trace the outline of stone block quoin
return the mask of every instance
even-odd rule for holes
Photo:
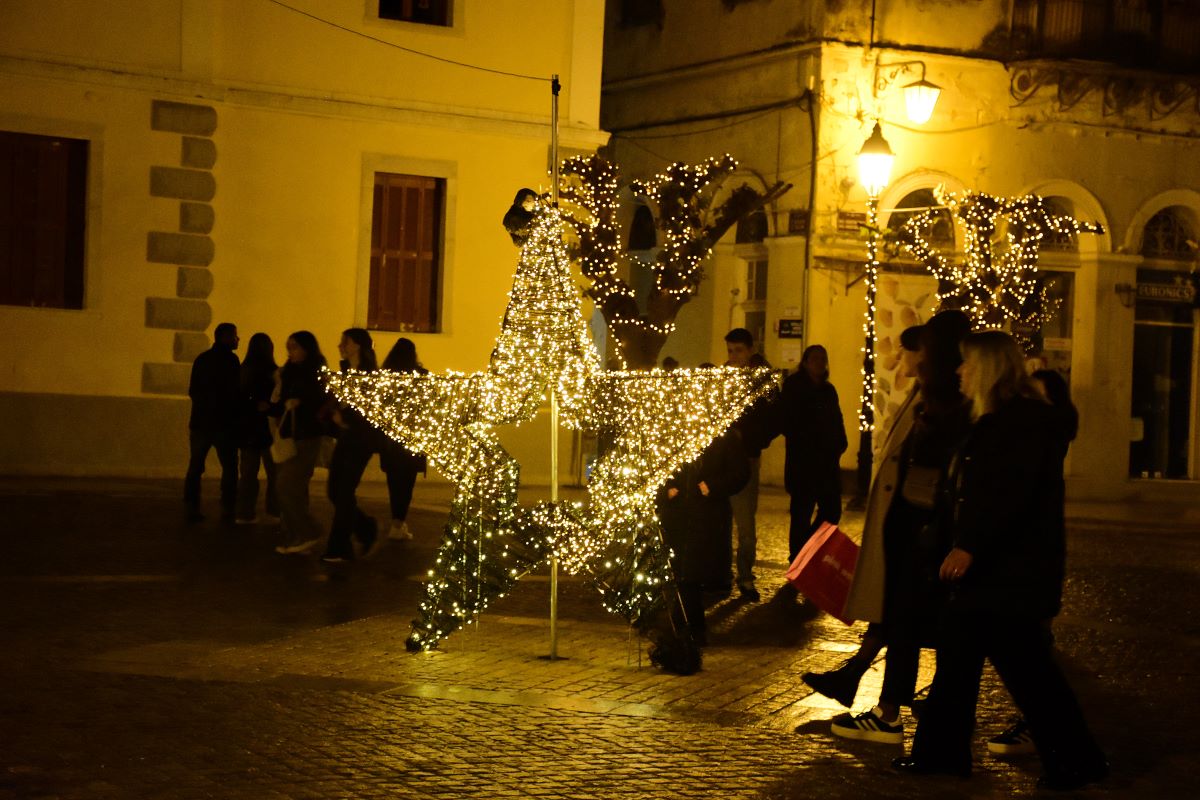
[[[215,220],[215,216],[212,206],[207,204],[190,202],[180,202],[180,219],[179,226],[181,232],[188,233],[207,234],[212,231]]]
[[[191,364],[195,358],[210,347],[211,343],[209,338],[205,333],[187,332],[176,332],[174,338],[173,356],[175,361],[181,363]]]
[[[187,395],[191,368],[191,364],[169,363],[153,363],[145,362],[142,368],[142,393],[174,395]]]
[[[180,267],[177,276],[177,296],[182,298],[205,299],[211,294],[213,287],[213,277],[210,271],[202,268]]]
[[[217,154],[215,144],[212,140],[185,136],[182,138],[181,159],[181,166],[199,169],[211,169],[215,164]]]
[[[183,331],[206,331],[212,321],[212,311],[208,303],[201,300],[150,297],[146,299],[145,314],[145,327]]]
[[[159,263],[195,266],[208,266],[213,260],[215,249],[213,240],[207,236],[153,231],[148,234],[147,245],[147,260],[153,263]]]
[[[151,126],[153,130],[176,133],[193,136],[208,137],[215,132],[217,125],[217,114],[215,109],[210,106],[169,101],[156,100],[152,102]]]
[[[158,166],[152,166],[150,176],[150,192],[152,196],[184,200],[207,202],[212,200],[215,195],[216,187],[215,177],[208,171]]]

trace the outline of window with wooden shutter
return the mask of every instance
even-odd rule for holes
[[[379,17],[383,19],[441,26],[451,26],[451,4],[450,0],[379,0]]]
[[[0,304],[9,305],[77,309],[83,308],[84,284],[84,246],[88,141],[0,131]]]
[[[444,200],[445,180],[428,177],[376,172],[374,185],[368,315],[368,327],[380,330],[430,332],[439,330],[441,253],[440,246]]]

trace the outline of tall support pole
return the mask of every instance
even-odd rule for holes
[[[864,340],[861,400],[859,414],[859,425],[860,437],[857,468],[856,507],[860,502],[864,507],[868,496],[873,466],[873,445],[872,438],[875,420],[874,408],[877,386],[875,365],[876,321],[876,297],[878,282],[878,250],[880,235],[877,210],[878,197],[871,195],[867,202],[869,234],[867,258],[865,268],[866,303],[864,311]]]
[[[558,399],[553,385],[550,390],[550,491],[552,503],[558,503],[559,485],[558,458],[559,454],[558,439]],[[558,206],[559,188],[558,125],[558,102],[561,85],[557,73],[552,77],[551,146],[552,180],[551,192],[553,205]],[[550,561],[550,647],[549,658],[554,661],[557,657],[558,565],[557,557],[552,555]]]

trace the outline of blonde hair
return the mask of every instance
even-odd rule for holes
[[[995,411],[1014,397],[1021,396],[1045,401],[1044,394],[1027,373],[1023,353],[1013,337],[1003,331],[989,330],[971,334],[963,340],[961,348],[965,364],[969,363],[973,372],[971,385],[964,384],[961,389],[971,403],[971,417],[975,420],[984,415]]]

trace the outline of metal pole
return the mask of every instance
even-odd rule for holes
[[[557,73],[552,78],[551,142],[552,184],[551,191],[553,204],[557,207],[559,192],[558,123],[558,99],[561,86]],[[550,490],[552,503],[558,503],[558,401],[553,385],[550,390],[550,429],[551,439],[550,462]],[[558,565],[556,556],[550,556],[550,648],[549,659],[554,660],[558,659],[557,644]]]
[[[559,122],[558,102],[561,85],[558,74],[553,74],[552,81],[551,148],[552,174],[552,182],[551,193],[553,205],[557,207],[559,198],[559,177],[560,167],[558,154]]]

